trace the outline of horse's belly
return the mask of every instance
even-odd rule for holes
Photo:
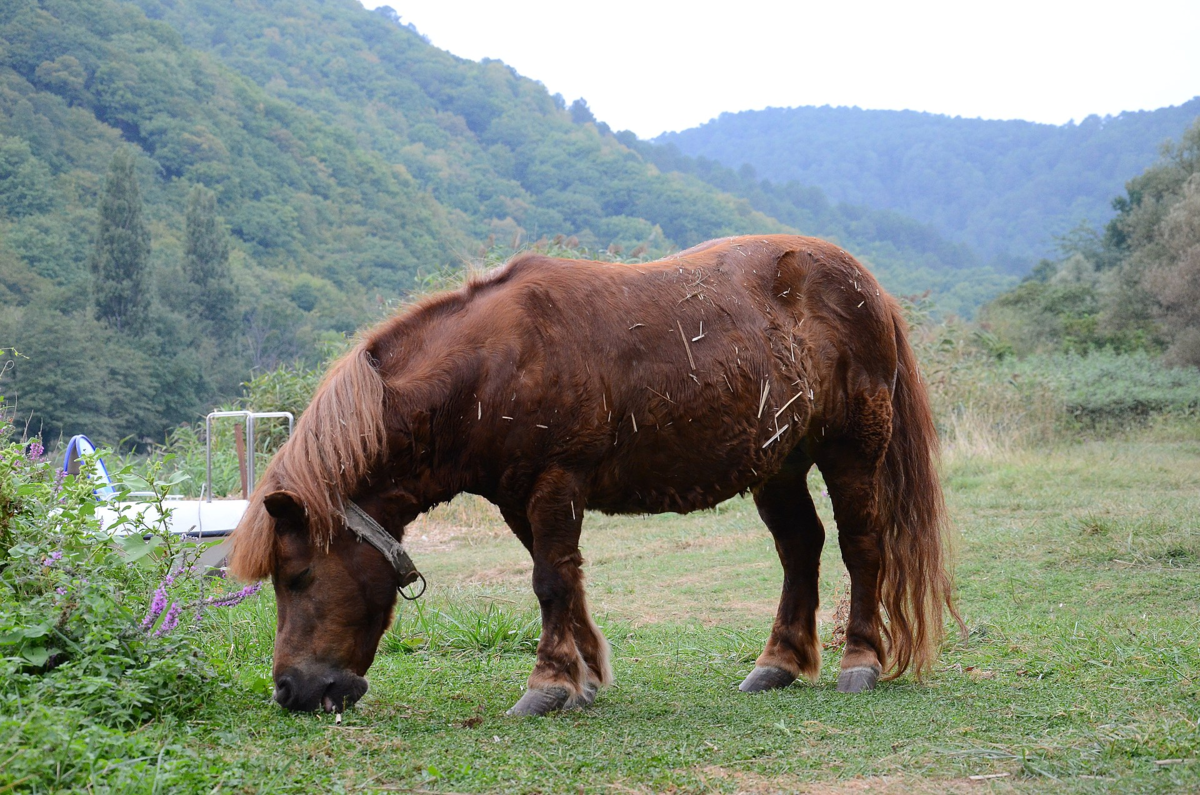
[[[588,507],[608,513],[639,513],[686,512],[710,508],[766,480],[773,472],[766,471],[770,466],[743,440],[688,443],[674,435],[652,428],[640,430],[646,436],[622,455],[615,456],[595,472],[588,500]]]

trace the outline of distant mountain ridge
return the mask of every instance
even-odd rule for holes
[[[1150,111],[1128,112],[1109,117],[1090,116],[1079,123],[1058,126],[1019,121],[969,119],[909,111],[866,110],[846,107],[798,107],[727,113],[699,127],[660,136],[654,142],[674,144],[686,155],[708,157],[736,170],[747,163],[760,177],[779,183],[791,180],[820,188],[835,200],[896,211],[933,225],[943,234],[972,246],[987,258],[1026,260],[1051,253],[1055,237],[1085,221],[1097,226],[1112,217],[1111,199],[1122,192],[1125,182],[1157,160],[1160,143],[1177,137],[1200,112],[1200,96],[1181,105]]]
[[[1016,283],[1016,276],[984,262],[970,246],[944,238],[934,227],[897,212],[831,201],[821,189],[792,181],[779,183],[759,179],[748,166],[736,171],[708,158],[683,155],[673,144],[657,144],[639,140],[630,132],[621,132],[616,137],[662,170],[690,174],[725,192],[744,198],[753,208],[803,232],[836,241],[851,248],[895,294],[908,295],[931,294],[938,309],[970,317],[977,306]]]
[[[892,288],[907,292],[933,291],[951,311],[969,311],[1004,287],[988,273],[973,278],[951,271],[979,266],[982,260],[961,245],[948,257],[952,245],[931,228],[915,236],[895,213],[881,214],[866,207],[850,208],[858,217],[855,223],[812,208],[826,201],[815,191],[799,194],[763,203],[759,188],[714,180],[711,170],[697,169],[627,133],[615,134],[583,107],[568,110],[539,83],[492,59],[476,63],[437,49],[388,6],[365,13],[355,0],[280,0],[270,3],[254,0],[233,5],[215,0],[133,0],[150,15],[170,24],[190,46],[214,56],[279,99],[289,101],[350,132],[372,150],[405,167],[449,213],[461,232],[473,239],[575,235],[588,246],[689,246],[706,238],[756,229],[785,229],[835,239],[870,260]]]

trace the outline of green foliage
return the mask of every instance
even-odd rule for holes
[[[1166,351],[1168,363],[1200,365],[1200,244],[1200,118],[1174,143],[1164,146],[1162,160],[1128,183],[1125,195],[1112,202],[1118,213],[1101,235],[1084,224],[1059,239],[1061,260],[1043,260],[1030,276],[1015,289],[996,298],[980,315],[989,332],[1021,354],[1037,351]]]
[[[154,560],[147,555],[167,546],[161,533],[144,542],[140,532],[154,529],[135,517],[128,520],[130,534],[120,544],[99,526],[90,478],[62,478],[48,460],[40,458],[40,445],[31,453],[6,438],[0,452],[0,492],[3,503],[0,572],[0,649],[4,676],[0,699],[10,706],[26,698],[49,705],[80,708],[105,725],[131,726],[163,711],[186,707],[203,672],[192,635],[184,631],[160,638],[140,625],[145,605],[144,590],[155,574],[130,564],[140,559],[148,567]],[[168,557],[153,568],[175,565],[180,561]],[[160,495],[168,484],[150,483]],[[11,433],[11,425],[3,430],[5,438]]]
[[[1168,367],[1158,352],[1134,345],[1124,349],[1112,344],[1048,349],[1039,352],[1015,351],[1010,339],[1022,339],[978,325],[953,322],[935,324],[917,315],[909,318],[923,379],[928,386],[938,428],[950,456],[985,454],[989,455],[1062,440],[1112,435],[1153,422],[1192,421],[1200,411],[1200,370]]]
[[[157,313],[151,318],[154,328],[138,338],[121,332],[93,318],[89,311],[70,313],[34,304],[0,313],[0,339],[13,340],[24,355],[0,376],[0,383],[14,410],[29,419],[31,429],[50,440],[80,432],[114,444],[125,439],[140,446],[163,430],[200,415],[205,398],[221,380],[222,371],[210,369],[209,362],[217,358],[210,342],[176,317]]]
[[[1039,380],[1060,403],[1067,425],[1089,429],[1125,428],[1154,416],[1196,417],[1200,412],[1200,369],[1164,367],[1161,358],[1144,351],[1124,353],[1101,349],[1085,355],[1071,354],[1030,356],[1007,366],[1014,380]]]
[[[231,329],[231,315],[237,303],[231,279],[228,235],[217,215],[216,194],[198,184],[189,194],[186,212],[186,240],[184,250],[184,270],[197,292],[194,306],[196,317],[211,323],[217,338],[225,338]]]
[[[8,787],[17,792],[40,793],[76,792],[119,793],[195,792],[196,782],[222,780],[228,784],[230,778],[222,775],[222,764],[217,760],[203,758],[185,737],[168,741],[133,730],[112,727],[96,721],[83,709],[47,705],[33,700],[23,705],[18,712],[0,714],[0,747],[6,750],[6,764],[0,770],[0,787]],[[169,715],[164,715],[160,725],[187,726]]]
[[[33,156],[28,143],[22,140],[0,135],[0,214],[15,217],[32,215],[48,211],[53,205],[53,194],[50,170],[44,162]]]
[[[198,551],[167,532],[164,518],[171,508],[168,496],[182,478],[167,459],[150,464],[139,477],[127,465],[114,474],[124,480],[115,499],[128,501],[131,489],[145,495],[142,505],[119,513],[114,523],[103,527],[91,475],[98,455],[85,457],[80,476],[67,476],[44,455],[39,441],[19,442],[9,421],[0,425],[0,716],[0,743],[8,757],[0,773],[0,784],[32,792],[57,787],[75,790],[99,773],[108,786],[136,782],[135,772],[155,774],[165,748],[148,754],[131,731],[149,722],[189,715],[210,694],[215,667],[222,663],[205,652],[200,641],[206,612],[251,596],[257,587],[231,592],[193,565]],[[111,770],[114,757],[144,757],[131,763],[134,771]],[[174,746],[170,755],[187,758],[188,751]]]
[[[1167,357],[1176,363],[1200,366],[1200,119],[1196,120],[1177,143],[1165,144],[1160,162],[1128,183],[1126,196],[1113,201],[1119,215],[1106,228],[1103,259],[1115,265],[1114,288],[1108,311],[1114,323],[1128,324],[1156,322],[1169,344]]]
[[[143,217],[142,201],[134,168],[134,156],[130,148],[120,148],[113,156],[104,185],[100,203],[95,247],[90,263],[92,278],[92,291],[97,317],[119,331],[139,332],[146,325],[149,311],[147,264],[150,252],[150,233]]]
[[[1021,355],[1042,351],[1061,351],[1084,353],[1092,350],[1133,351],[1161,351],[1161,342],[1154,329],[1146,326],[1114,328],[1102,323],[1102,299],[1095,281],[1081,283],[1055,279],[1047,282],[1032,279],[1024,282],[1010,292],[1003,294],[986,306],[979,319],[999,343]]]
[[[541,631],[541,617],[535,610],[513,610],[491,602],[481,609],[451,602],[442,607],[432,607],[420,600],[411,606],[400,610],[396,619],[381,641],[381,651],[396,653],[473,654],[484,652],[533,654],[536,650]]]

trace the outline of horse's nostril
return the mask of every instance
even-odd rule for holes
[[[276,687],[274,695],[275,700],[282,706],[287,707],[292,698],[294,690],[292,677],[284,675],[280,677],[276,682]]]

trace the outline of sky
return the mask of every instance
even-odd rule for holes
[[[519,0],[464,2],[453,0],[364,0],[366,6],[390,5],[437,46],[467,59],[497,58],[570,101],[583,96],[598,119],[646,138],[703,124],[723,112],[808,105],[856,106],[868,109],[910,109],[954,116],[1028,120],[1053,124],[1180,104],[1200,94],[1200,0],[1140,0],[1080,2],[1009,0],[893,0],[889,2],[727,0],[723,2]]]

